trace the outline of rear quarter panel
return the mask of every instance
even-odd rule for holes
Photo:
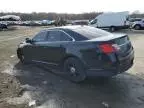
[[[98,62],[99,55],[99,51],[100,53],[98,46],[97,48],[97,43],[85,41],[81,41],[83,42],[72,42],[68,44],[63,44],[66,48],[66,53],[65,57],[68,56],[74,56],[78,58],[83,62],[86,67],[89,67],[90,64],[91,66],[94,62],[95,67],[97,65],[99,65],[99,60]]]

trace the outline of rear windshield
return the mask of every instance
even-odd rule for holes
[[[89,39],[80,34],[74,31],[67,29],[64,30],[64,31],[74,38],[77,42],[78,41],[88,40]]]
[[[74,31],[89,39],[93,39],[99,37],[110,35],[110,33],[103,30],[98,29],[93,27],[80,27],[76,29],[73,29],[73,31]]]
[[[116,44],[121,45],[127,43],[129,40],[128,36],[124,36],[124,37],[117,39],[115,41]]]

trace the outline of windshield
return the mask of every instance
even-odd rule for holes
[[[90,23],[91,24],[96,24],[97,23],[97,19],[93,19],[95,20],[91,20]]]

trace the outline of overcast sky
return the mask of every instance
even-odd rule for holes
[[[144,0],[0,0],[0,11],[7,12],[29,12],[27,13],[34,12],[49,12],[66,13],[74,13],[91,12],[107,12],[114,11],[112,12],[124,11],[128,11],[132,12],[136,10],[139,10],[140,12],[144,12]]]

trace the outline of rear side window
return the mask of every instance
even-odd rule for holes
[[[72,38],[67,35],[66,33],[62,32],[61,31],[60,41],[72,41]]]
[[[89,39],[80,34],[74,31],[67,29],[65,29],[65,32],[69,34],[71,36],[77,41],[87,40]]]

